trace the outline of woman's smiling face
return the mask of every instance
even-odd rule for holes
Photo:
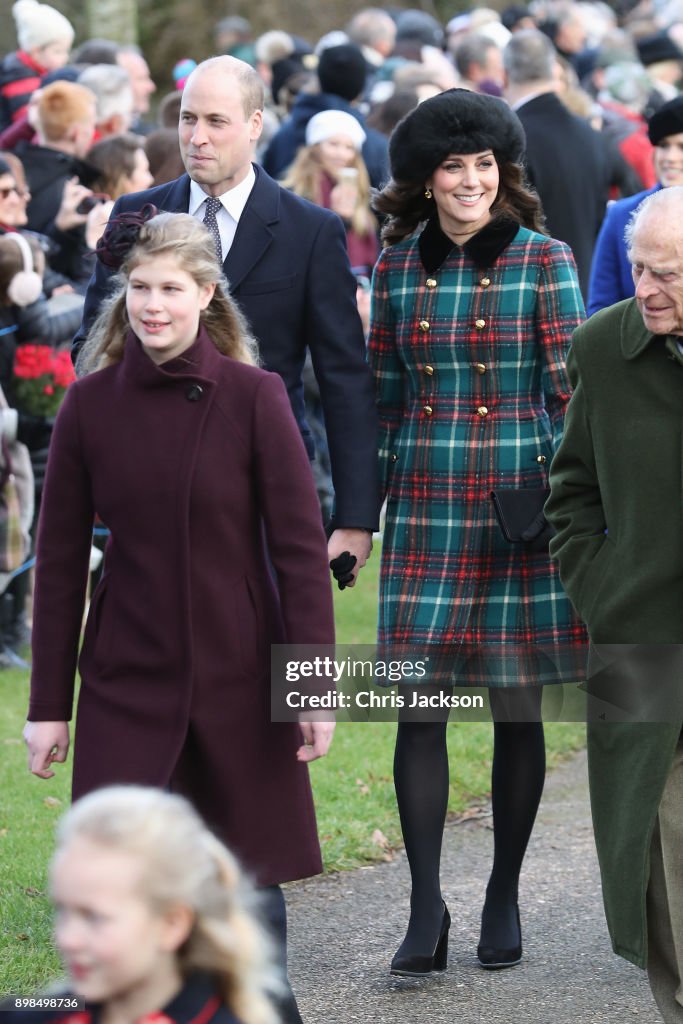
[[[477,153],[461,155],[451,154],[437,168],[426,185],[432,191],[441,227],[445,234],[452,239],[461,243],[478,231],[491,219],[491,208],[498,194],[499,182],[499,169],[492,150]]]

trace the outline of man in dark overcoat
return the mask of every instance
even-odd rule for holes
[[[363,332],[355,301],[355,281],[349,267],[343,224],[338,217],[284,190],[251,160],[261,133],[264,96],[261,78],[248,64],[228,55],[203,61],[189,77],[183,93],[179,130],[181,151],[187,175],[147,191],[121,197],[114,206],[112,217],[151,203],[160,210],[189,213],[207,222],[217,240],[232,295],[247,317],[258,344],[263,365],[283,378],[310,457],[314,444],[305,421],[302,374],[306,348],[310,349],[324,409],[336,502],[334,525],[328,548],[330,560],[347,551],[357,559],[354,576],[370,555],[372,531],[377,528],[376,419],[373,383],[366,363]],[[73,343],[77,353],[110,287],[111,272],[99,262],[86,294],[83,324]]]
[[[575,257],[582,294],[587,297],[591,261],[597,235],[604,217],[609,190],[610,168],[604,143],[599,134],[584,120],[572,114],[557,96],[555,76],[557,54],[550,40],[539,30],[525,30],[513,35],[503,53],[506,81],[505,96],[522,123],[526,138],[525,165],[529,181],[541,199],[549,235],[569,244]]]
[[[626,234],[636,290],[634,297],[601,311],[576,330],[567,365],[575,390],[567,410],[563,438],[550,470],[551,496],[545,510],[557,532],[550,545],[567,592],[590,634],[593,662],[603,667],[587,681],[601,710],[588,725],[589,781],[607,919],[615,952],[647,970],[652,990],[666,1024],[683,1023],[683,700],[683,501],[683,187],[670,187],[648,197],[634,215]]]

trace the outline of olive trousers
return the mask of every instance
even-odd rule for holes
[[[683,1024],[683,735],[679,741],[661,801],[650,850],[650,879],[647,894],[648,952],[647,972],[652,992],[665,1024]]]

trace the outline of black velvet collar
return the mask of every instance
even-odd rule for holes
[[[515,236],[519,227],[518,223],[507,217],[501,217],[493,219],[462,246],[462,250],[479,267],[485,269],[491,267]],[[434,273],[445,261],[456,244],[442,231],[436,213],[427,223],[420,236],[418,244],[421,260],[427,273]]]

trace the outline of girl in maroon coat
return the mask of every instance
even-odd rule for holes
[[[307,723],[299,725],[270,722],[270,644],[275,643],[333,643],[333,618],[326,548],[310,466],[280,377],[254,367],[253,345],[242,317],[223,289],[212,238],[202,223],[185,214],[159,214],[149,207],[138,214],[125,214],[108,228],[99,249],[100,259],[121,265],[123,280],[95,325],[83,357],[90,372],[69,389],[55,425],[38,532],[31,699],[26,730],[31,772],[46,778],[53,774],[50,765],[66,759],[93,518],[97,514],[110,530],[102,577],[92,598],[78,665],[82,681],[75,738],[73,796],[118,782],[170,788],[186,795],[262,886],[271,887],[272,916],[284,930],[284,906],[278,884],[322,870],[306,762],[326,753],[331,737],[331,723]]]

